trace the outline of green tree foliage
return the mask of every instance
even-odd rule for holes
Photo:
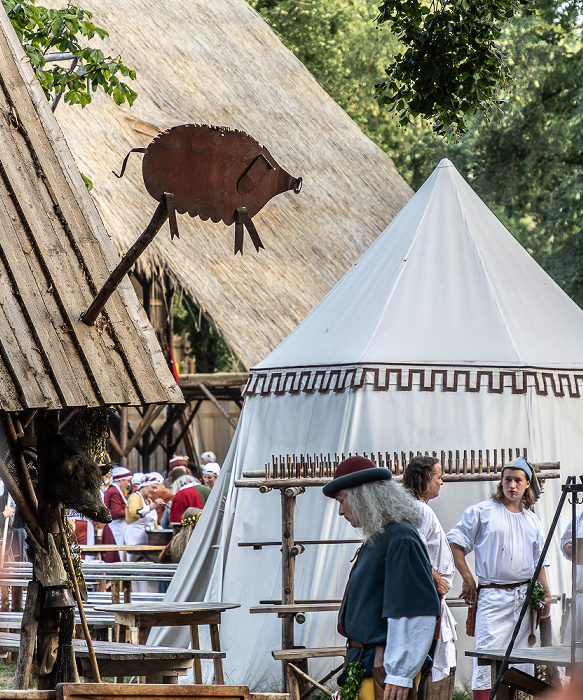
[[[92,13],[72,5],[60,10],[49,9],[36,5],[34,0],[2,0],[8,15],[29,58],[46,95],[49,100],[61,93],[65,102],[86,106],[91,100],[91,93],[101,88],[119,105],[127,101],[130,106],[137,96],[136,92],[119,79],[118,75],[134,81],[136,73],[126,66],[120,57],[107,56],[99,49],[86,44],[97,36],[101,39],[109,35],[106,31],[91,22]],[[74,67],[54,63],[49,70],[45,57],[49,52],[71,52],[76,58]]]
[[[248,0],[275,30],[283,42],[306,66],[332,98],[355,120],[367,135],[390,154],[406,151],[419,137],[424,129],[419,119],[405,130],[400,128],[393,114],[381,106],[375,98],[375,85],[384,74],[384,69],[401,47],[390,31],[380,31],[373,21],[378,14],[378,0]]]
[[[583,55],[580,24],[583,7],[576,1],[535,0],[536,14],[500,22],[499,48],[505,55],[515,82],[498,95],[505,101],[489,115],[479,114],[463,119],[467,132],[459,143],[448,143],[424,126],[419,116],[400,129],[396,112],[378,108],[374,98],[374,84],[382,78],[385,67],[403,50],[386,23],[382,31],[373,29],[377,5],[376,1],[324,0],[250,0],[285,42],[314,74],[328,92],[393,159],[399,171],[414,188],[419,188],[442,157],[449,157],[485,202],[534,257],[542,263],[551,252],[557,255],[549,260],[549,270],[570,294],[578,282],[583,290],[583,245],[577,237],[581,229],[583,190]],[[562,255],[557,251],[571,240]],[[435,57],[436,64],[445,62]]]
[[[550,13],[541,12],[536,16],[519,19],[503,31],[502,43],[511,58],[512,69],[516,76],[516,87],[501,115],[491,121],[482,116],[470,120],[468,134],[460,144],[445,144],[427,133],[407,152],[396,158],[397,164],[415,188],[421,184],[441,157],[450,157],[491,209],[536,259],[541,261],[581,230],[583,182],[583,54],[579,28]]]
[[[186,334],[190,344],[191,355],[195,362],[197,373],[211,373],[221,371],[229,371],[237,364],[236,360],[230,350],[217,331],[199,310],[183,293],[174,295],[174,304],[173,313],[175,334],[180,336]]]
[[[465,119],[479,111],[489,114],[499,100],[499,94],[512,80],[507,58],[499,41],[503,24],[522,11],[530,13],[530,0],[481,0],[475,3],[464,0],[432,0],[429,5],[423,0],[382,0],[377,21],[381,25],[387,23],[405,47],[394,59],[386,70],[387,78],[377,86],[380,101],[396,112],[402,126],[419,115],[434,122],[434,130],[437,134],[458,137],[467,131]]]

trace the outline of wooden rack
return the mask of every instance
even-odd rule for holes
[[[340,608],[337,601],[307,601],[295,602],[294,590],[295,578],[295,558],[305,550],[305,545],[340,544],[349,543],[355,540],[315,540],[296,542],[294,532],[296,498],[308,487],[322,486],[332,480],[336,466],[352,453],[328,455],[272,455],[272,461],[261,471],[244,472],[242,479],[234,481],[236,487],[257,488],[263,493],[279,488],[281,496],[282,530],[281,546],[282,556],[282,603],[252,607],[251,613],[277,613],[282,620],[282,652],[273,652],[274,657],[282,660],[284,689],[291,693],[293,700],[299,700],[299,683],[307,681],[327,692],[320,684],[308,675],[307,659],[319,656],[338,656],[337,648],[323,649],[297,649],[299,656],[290,661],[290,652],[295,649],[294,640],[294,623],[303,624],[307,612],[321,611]],[[388,467],[396,480],[401,480],[403,472],[411,459],[422,454],[434,456],[440,460],[443,470],[443,480],[464,482],[498,480],[504,467],[515,458],[521,456],[527,458],[527,448],[511,448],[488,450],[445,450],[429,452],[390,452],[362,453],[379,467]],[[558,462],[534,463],[535,470],[541,479],[558,478],[560,466]],[[238,544],[256,549],[277,544],[274,542],[244,542]]]

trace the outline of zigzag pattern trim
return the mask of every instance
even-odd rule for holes
[[[498,394],[508,392],[514,394],[525,394],[531,386],[539,396],[565,397],[577,399],[582,397],[583,371],[529,367],[517,368],[472,367],[435,365],[387,365],[376,364],[363,366],[348,365],[327,367],[283,368],[264,370],[251,370],[243,392],[243,396],[324,393],[361,389],[366,385],[371,385],[375,391],[410,391],[414,389],[426,392],[440,391],[477,393],[481,391]]]

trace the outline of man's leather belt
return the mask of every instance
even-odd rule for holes
[[[500,584],[494,583],[479,585],[477,590],[484,589],[515,589],[519,587],[530,583],[531,581],[530,579],[525,581],[516,583]]]
[[[364,645],[356,641],[352,640],[349,637],[346,644],[347,648],[356,648],[367,649],[375,647],[377,645],[372,644]]]

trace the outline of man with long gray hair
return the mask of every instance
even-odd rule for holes
[[[347,584],[339,615],[338,629],[347,639],[346,667],[339,681],[342,685],[364,673],[359,700],[406,700],[413,690],[433,639],[436,621],[440,614],[440,603],[433,581],[429,559],[416,528],[421,520],[412,498],[400,485],[393,482],[391,472],[360,455],[341,461],[332,480],[323,489],[324,494],[339,501],[339,512],[352,526],[361,530],[366,539],[359,551]]]

